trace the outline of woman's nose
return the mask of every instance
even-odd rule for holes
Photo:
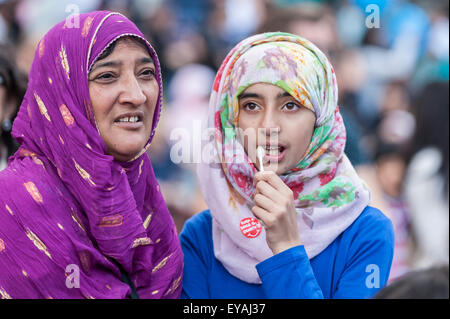
[[[128,103],[134,106],[140,106],[146,102],[146,96],[143,91],[142,86],[141,88],[140,84],[138,80],[134,75],[128,77],[123,81],[122,86],[122,91],[119,97],[119,102],[122,104],[126,104]]]

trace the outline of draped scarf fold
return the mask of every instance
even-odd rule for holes
[[[141,298],[178,298],[180,294],[183,258],[175,226],[162,196],[149,158],[146,152],[154,135],[161,111],[162,87],[160,68],[156,53],[135,25],[121,14],[104,11],[96,11],[79,15],[79,28],[62,22],[51,29],[38,44],[29,76],[29,85],[11,133],[21,146],[16,154],[9,159],[8,167],[0,173],[0,291],[1,297],[22,298],[124,298],[129,296],[130,287],[121,281],[121,274],[116,262],[126,271]],[[144,149],[130,162],[118,162],[106,153],[106,147],[97,130],[89,95],[88,72],[97,58],[111,43],[124,36],[140,37],[145,42],[156,67],[156,79],[159,85],[159,95],[153,119],[152,133]]]
[[[239,114],[238,95],[254,83],[267,83],[275,85],[286,91],[305,107],[314,112],[316,117],[315,127],[309,147],[296,166],[279,177],[293,191],[300,237],[310,259],[320,253],[356,219],[370,201],[370,192],[365,184],[358,176],[344,152],[346,137],[345,128],[338,107],[338,92],[334,70],[325,55],[310,41],[289,33],[276,32],[255,35],[244,40],[234,47],[226,57],[217,73],[210,100],[207,126],[214,129],[214,152],[205,152],[204,161],[198,165],[198,175],[203,195],[213,217],[213,243],[215,256],[231,274],[248,283],[261,283],[255,265],[273,255],[266,242],[264,227],[259,235],[255,231],[254,236],[245,236],[241,226],[253,217],[251,207],[255,205],[252,199],[255,193],[253,182],[256,169],[238,140],[237,125]]]

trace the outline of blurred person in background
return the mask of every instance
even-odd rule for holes
[[[96,10],[101,0],[61,0],[57,1],[49,0],[21,0],[17,1],[13,0],[15,7],[9,18],[15,23],[10,26],[14,32],[14,41],[16,41],[17,51],[16,63],[19,69],[27,75],[29,71],[34,57],[34,52],[38,42],[49,29],[62,20],[67,19],[73,27],[77,27],[78,20],[76,15],[85,12]]]
[[[206,205],[200,192],[195,172],[196,164],[201,158],[201,142],[202,130],[205,125],[205,118],[207,114],[209,95],[215,75],[214,71],[207,66],[199,64],[188,64],[178,69],[172,78],[166,91],[167,98],[166,106],[161,115],[161,133],[155,139],[149,152],[155,172],[161,187],[162,192],[180,232],[185,221],[194,214],[205,209]]]
[[[406,200],[404,190],[407,162],[406,148],[412,139],[415,129],[415,119],[411,113],[410,96],[404,81],[393,81],[387,84],[381,99],[380,111],[376,121],[376,128],[373,133],[367,132],[365,138],[370,144],[368,148],[373,164],[366,164],[359,167],[358,171],[364,176],[374,195],[372,202],[375,207],[383,207],[385,213],[390,217],[394,226],[395,240],[394,257],[389,282],[395,280],[410,270],[414,248],[414,234],[409,223],[409,206]]]
[[[427,46],[426,51],[421,60],[420,60],[411,82],[412,89],[415,91],[419,90],[427,84],[431,82],[440,81],[449,81],[449,1],[421,1],[420,3],[426,8],[429,14],[431,25],[428,33]]]
[[[267,12],[271,12],[260,26],[257,33],[265,32],[269,32],[274,30],[292,33],[308,39],[314,43],[333,61],[333,54],[340,49],[341,46],[336,28],[336,19],[331,7],[325,3],[318,1],[272,1],[267,4]]]
[[[212,62],[216,69],[218,69],[223,59],[232,47],[236,43],[249,36],[257,32],[259,27],[269,15],[266,3],[271,1],[259,0],[250,0],[246,1],[234,0],[209,0],[212,6],[207,18],[207,23],[205,31],[205,35],[209,48],[212,52]]]
[[[180,231],[186,219],[198,212],[207,208],[202,197],[195,173],[196,165],[201,159],[201,145],[202,131],[206,125],[207,114],[209,97],[215,74],[214,70],[207,66],[199,64],[188,64],[178,69],[172,78],[169,85],[166,111],[162,118],[165,127],[164,134],[160,134],[167,141],[166,155],[162,156],[178,167],[171,171],[170,175],[159,179],[163,194],[169,206],[174,208],[173,213],[175,219],[175,208],[179,221]],[[158,178],[159,162],[163,166],[167,165],[157,160],[153,155],[156,174]],[[187,154],[178,154],[182,152],[187,152]],[[150,154],[154,152],[153,148]]]
[[[372,159],[371,154],[370,141],[367,140],[367,128],[361,120],[358,114],[357,95],[363,84],[367,75],[364,61],[359,51],[352,49],[342,49],[334,54],[334,63],[339,89],[339,101],[340,109],[347,131],[347,140],[345,152],[356,169],[360,166],[370,164]]]
[[[377,143],[375,158],[376,177],[384,204],[389,213],[389,215],[394,227],[394,236],[395,240],[394,255],[388,283],[393,281],[407,273],[411,266],[411,262],[413,239],[409,220],[410,216],[409,207],[404,195],[404,179],[406,172],[406,161],[404,152],[402,150],[402,145],[387,142],[380,139]]]
[[[209,64],[210,53],[207,42],[205,38],[206,21],[211,5],[210,1],[205,0],[197,1],[190,1],[171,0],[167,1],[156,1],[157,5],[149,6],[152,10],[146,13],[140,20],[144,32],[155,42],[155,46],[161,53],[162,70],[165,75],[165,84],[168,85],[172,77],[180,67],[193,63]],[[139,0],[137,3],[144,2]],[[146,7],[141,4],[140,7]]]
[[[430,267],[425,269],[417,270],[411,272],[394,282],[388,285],[378,292],[374,298],[377,299],[449,299],[449,266],[448,265]]]
[[[441,263],[448,263],[449,259],[449,82],[439,82],[432,82],[428,84],[414,95],[413,111],[416,121],[416,130],[409,149],[408,164],[405,185],[405,192],[410,210],[410,220],[416,239],[417,249],[414,259],[413,268],[429,267]]]
[[[26,87],[26,77],[17,69],[13,60],[11,60],[13,55],[11,48],[0,44],[0,171],[7,165],[7,158],[13,154],[17,149],[18,145],[12,137],[11,134],[12,125],[18,109],[18,106],[22,100]]]
[[[0,0],[0,44],[6,44],[10,43],[14,45],[19,37],[21,33],[21,27],[17,19],[16,11],[19,5],[23,0]]]
[[[424,56],[430,23],[426,11],[417,5],[406,0],[352,0],[351,3],[361,10],[365,16],[366,31],[362,40],[360,50],[365,62],[367,73],[366,80],[358,96],[358,112],[360,117],[368,127],[375,129],[377,119],[381,110],[381,99],[388,83],[395,80],[406,80],[412,77],[420,59]]]

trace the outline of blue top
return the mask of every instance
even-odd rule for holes
[[[322,252],[309,261],[303,245],[290,248],[263,261],[255,266],[263,284],[252,284],[242,281],[230,274],[214,256],[212,237],[212,219],[209,209],[190,218],[185,224],[180,236],[185,261],[182,298],[205,299],[253,299],[276,298],[284,299],[329,298],[370,298],[387,283],[393,257],[394,241],[393,227],[391,221],[376,208],[367,206],[357,219]]]

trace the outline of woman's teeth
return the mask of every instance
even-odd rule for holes
[[[139,117],[135,116],[131,116],[133,117],[127,117],[121,118],[117,121],[120,122],[137,122],[139,121]]]

